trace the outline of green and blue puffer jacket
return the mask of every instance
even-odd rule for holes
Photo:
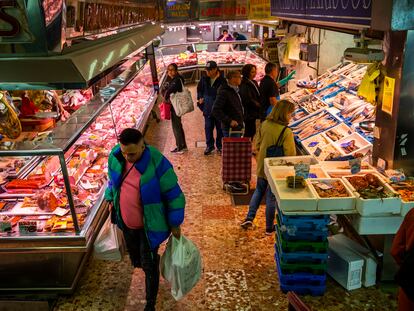
[[[144,227],[152,250],[156,248],[170,236],[170,227],[177,227],[181,225],[184,219],[185,197],[178,183],[178,179],[170,162],[154,147],[147,145],[140,160],[135,163],[135,168],[141,173],[140,187],[144,218]],[[113,203],[114,220],[121,230],[125,225],[122,219],[120,209],[120,190],[122,178],[126,160],[123,156],[119,144],[111,152],[108,161],[108,170],[109,180],[105,195],[106,200]]]

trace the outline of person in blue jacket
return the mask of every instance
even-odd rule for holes
[[[213,61],[209,61],[206,65],[207,76],[203,76],[199,82],[197,88],[197,104],[199,108],[203,113],[205,120],[205,128],[206,144],[207,146],[204,152],[204,155],[210,155],[215,150],[214,143],[215,143],[218,153],[221,154],[222,144],[222,138],[223,136],[220,121],[215,118],[211,115],[213,105],[216,99],[218,88],[222,85],[227,83],[225,79],[221,74],[219,69],[217,63]],[[216,139],[214,139],[214,127],[216,130]]]
[[[233,32],[233,38],[237,41],[241,41],[248,40],[248,38],[243,34],[237,32]],[[237,48],[241,51],[245,51],[247,47],[247,44],[239,44],[234,47],[236,50]]]

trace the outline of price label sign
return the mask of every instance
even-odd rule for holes
[[[295,176],[304,177],[302,178],[307,179],[309,176],[310,169],[310,165],[305,163],[294,164],[295,174]]]

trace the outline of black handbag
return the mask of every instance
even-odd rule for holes
[[[414,248],[413,248],[407,252],[403,261],[400,267],[395,276],[395,281],[401,288],[409,299],[414,302]]]
[[[283,141],[283,136],[287,126],[285,126],[280,134],[276,144],[271,146],[267,148],[266,153],[266,157],[280,157],[284,156]]]

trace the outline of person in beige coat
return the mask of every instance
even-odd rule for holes
[[[266,235],[272,235],[275,230],[274,225],[276,202],[275,198],[268,184],[264,171],[264,159],[269,156],[270,147],[274,148],[279,143],[280,148],[284,156],[296,156],[296,150],[293,133],[287,126],[295,109],[294,104],[285,100],[278,102],[261,126],[256,137],[256,147],[259,152],[257,158],[257,183],[256,188],[249,205],[249,210],[245,220],[241,225],[245,230],[252,225],[261,201],[264,195],[266,195]]]

